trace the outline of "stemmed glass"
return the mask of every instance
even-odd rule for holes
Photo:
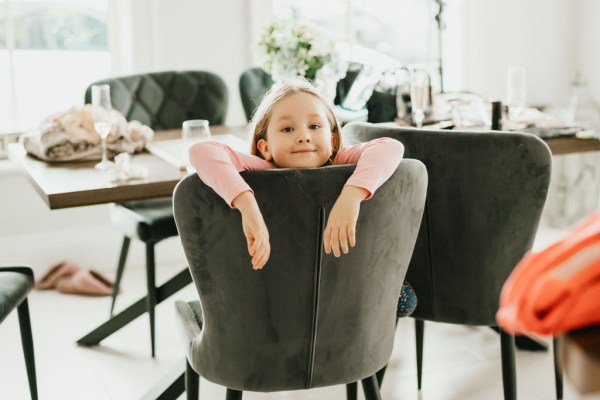
[[[205,141],[211,139],[211,134],[208,120],[185,120],[182,125],[183,154],[183,155],[188,171],[191,171],[188,152],[191,145],[198,141]]]
[[[94,127],[96,131],[100,136],[102,141],[102,161],[94,166],[99,170],[105,170],[109,168],[112,163],[107,158],[107,138],[111,130],[112,121],[111,118],[111,112],[110,85],[93,85],[91,89],[92,93],[93,116],[94,122]]]
[[[507,87],[506,100],[508,108],[508,119],[513,124],[517,124],[517,118],[521,115],[525,108],[526,98],[526,79],[525,68],[521,67],[509,67],[507,73]]]
[[[413,120],[418,128],[422,128],[425,115],[425,111],[428,105],[429,101],[430,81],[429,74],[425,68],[419,67],[412,67],[410,70],[410,92],[412,115]]]

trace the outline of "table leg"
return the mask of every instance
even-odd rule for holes
[[[143,297],[127,308],[109,319],[105,322],[77,341],[78,344],[88,346],[98,345],[101,341],[129,323],[141,315],[146,311],[146,297]],[[169,280],[157,288],[157,305],[192,282],[192,278],[187,267]]]

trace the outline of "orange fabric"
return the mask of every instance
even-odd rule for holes
[[[502,328],[511,333],[533,333],[551,335],[593,324],[600,323],[600,212],[596,212],[587,217],[583,222],[575,227],[566,237],[539,253],[527,253],[513,271],[503,286],[500,298],[500,308],[496,316],[497,321]]]

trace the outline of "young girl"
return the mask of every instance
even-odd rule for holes
[[[190,160],[202,181],[216,191],[230,206],[239,210],[242,215],[242,225],[254,269],[262,269],[270,256],[269,233],[251,189],[238,173],[245,170],[276,168],[312,168],[333,165],[357,163],[355,171],[346,183],[331,211],[324,233],[324,249],[327,254],[333,253],[338,258],[356,244],[355,229],[361,202],[369,198],[395,171],[403,156],[404,148],[400,142],[389,138],[382,138],[346,148],[342,147],[341,129],[330,105],[308,80],[298,78],[273,85],[261,102],[252,119],[250,128],[253,133],[251,155],[238,152],[224,144],[212,141],[195,143],[189,150]],[[416,304],[414,293],[405,283],[402,290],[409,298],[401,298],[402,311],[399,304],[399,317],[410,314]]]
[[[378,187],[386,181],[396,169],[403,156],[403,145],[396,140],[384,138],[342,149],[340,127],[329,104],[308,80],[295,79],[274,85],[262,100],[251,122],[253,135],[251,155],[240,153],[223,144],[216,142],[200,142],[190,148],[190,160],[202,181],[215,190],[228,204],[241,212],[243,227],[254,269],[261,269],[267,261],[270,253],[269,234],[251,189],[238,173],[245,170],[275,168],[310,168],[333,164],[346,164],[357,163],[356,169],[345,185],[330,214],[324,234],[324,249],[327,254],[333,252],[337,258],[355,245],[355,228],[361,201],[370,198]]]

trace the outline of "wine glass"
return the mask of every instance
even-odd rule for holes
[[[189,154],[188,156],[189,147],[196,142],[209,140],[211,136],[208,120],[185,120],[182,125],[183,154],[184,159],[189,171]]]
[[[111,118],[111,112],[110,85],[93,85],[91,89],[92,93],[93,116],[94,122],[94,127],[96,131],[100,136],[102,141],[102,161],[95,165],[95,168],[99,170],[105,170],[109,168],[112,163],[107,158],[107,138],[111,130],[112,121]]]
[[[410,70],[410,92],[412,116],[414,122],[418,128],[422,128],[425,115],[425,111],[429,103],[430,79],[428,71],[424,68],[420,67],[412,67]]]
[[[509,67],[507,71],[507,90],[506,97],[507,95],[506,103],[508,107],[508,119],[512,124],[516,124],[518,118],[523,112],[525,108],[526,98],[526,76],[524,67]]]

